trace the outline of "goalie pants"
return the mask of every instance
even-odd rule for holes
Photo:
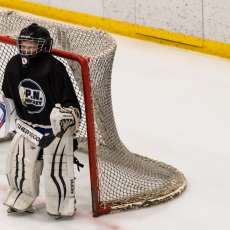
[[[75,184],[73,160],[73,139],[68,131],[60,138],[55,138],[49,146],[43,149],[41,149],[19,134],[17,132],[11,143],[10,150],[7,162],[7,176],[10,188],[6,198],[4,204],[20,212],[23,212],[30,208],[35,199],[39,193],[39,187],[40,177],[43,167],[43,172],[45,189],[46,209],[49,214],[57,216],[72,216],[75,211]],[[37,159],[43,150],[43,161]]]

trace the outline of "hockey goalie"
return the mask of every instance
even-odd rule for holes
[[[9,184],[9,190],[4,201],[4,205],[8,206],[8,213],[26,213],[34,211],[32,205],[39,193],[39,184],[41,172],[43,172],[44,180],[46,205],[47,213],[56,217],[73,216],[75,212],[75,196],[73,135],[79,128],[81,113],[79,102],[72,85],[64,65],[51,54],[51,50],[53,41],[48,30],[34,23],[21,30],[17,40],[18,54],[11,58],[6,67],[4,77],[2,89],[4,94],[4,101],[11,105],[8,110],[16,110],[15,123],[15,134],[10,147],[7,163],[7,177]],[[8,115],[12,115],[10,111]]]

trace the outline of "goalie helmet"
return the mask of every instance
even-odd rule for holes
[[[42,27],[35,23],[33,23],[30,25],[22,29],[19,36],[17,40],[17,44],[20,55],[26,59],[36,57],[38,54],[43,53],[47,53],[51,52],[53,41],[48,30],[46,28]]]

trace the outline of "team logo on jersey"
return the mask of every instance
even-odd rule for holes
[[[41,87],[34,81],[30,79],[23,79],[25,80],[21,81],[18,87],[20,98],[23,105],[23,106],[27,108],[27,112],[31,114],[38,113],[39,113],[44,109],[46,102],[46,98],[44,93]]]
[[[0,102],[0,128],[4,125],[6,118],[6,108],[4,104],[5,103]]]

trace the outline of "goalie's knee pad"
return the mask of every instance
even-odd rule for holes
[[[43,171],[45,188],[46,203],[47,211],[50,215],[61,216],[72,216],[75,211],[75,181],[73,161],[73,136],[71,130],[67,130],[61,138],[57,137],[52,142],[48,147],[44,148],[44,153],[43,157],[44,161],[44,167]]]
[[[42,169],[42,162],[37,160],[37,158],[40,148],[36,146],[21,135],[17,133],[13,139],[10,146],[10,151],[8,156],[7,165],[6,172],[7,170],[7,176],[10,188],[6,198],[4,204],[16,210],[23,211],[27,210],[31,205],[37,196],[39,192],[39,182],[40,176]]]

